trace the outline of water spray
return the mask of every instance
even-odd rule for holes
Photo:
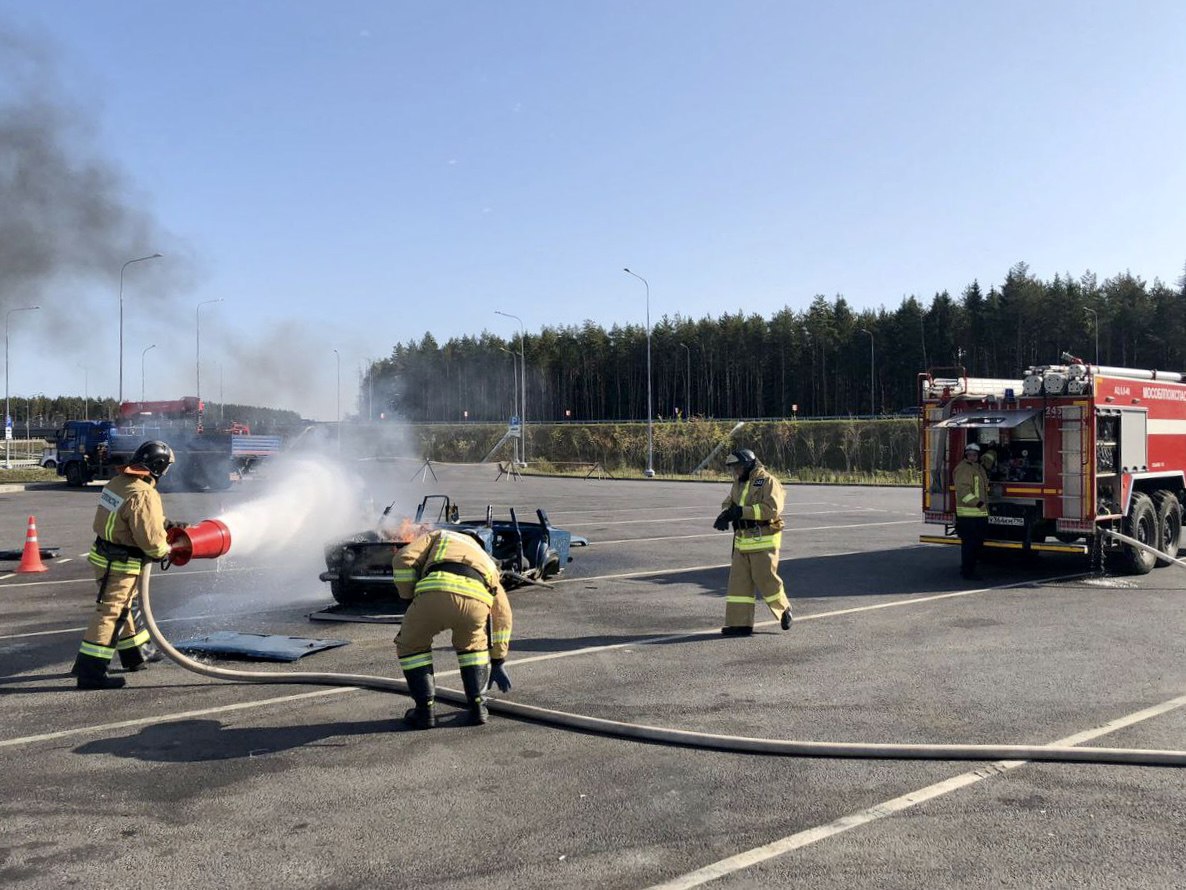
[[[933,744],[883,744],[777,740],[704,733],[620,722],[488,698],[488,707],[494,713],[567,730],[596,733],[607,736],[687,748],[778,756],[945,761],[1024,761],[1186,767],[1186,751],[1068,746]],[[215,667],[190,658],[174,647],[165,637],[154,620],[150,597],[151,562],[145,564],[139,578],[144,623],[155,645],[182,668],[207,677],[235,682],[353,687],[409,695],[407,684],[401,679],[355,674],[247,671]],[[172,551],[162,565],[184,565],[194,558],[219,558],[231,550],[231,535],[226,523],[213,519],[168,531]],[[463,692],[437,686],[435,698],[460,706],[469,704]]]

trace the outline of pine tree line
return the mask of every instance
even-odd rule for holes
[[[964,366],[971,376],[1020,378],[1030,364],[1056,362],[1064,350],[1095,362],[1100,364],[1186,370],[1186,300],[1183,281],[1172,287],[1155,280],[1151,285],[1127,271],[1100,283],[1093,273],[1040,280],[1021,262],[985,293],[975,281],[956,298],[941,291],[925,306],[914,296],[903,299],[898,309],[854,311],[843,297],[816,296],[806,310],[782,309],[770,318],[740,313],[696,320],[667,316],[653,326],[651,342],[654,417],[817,417],[892,412],[918,404],[917,374],[926,368]],[[519,336],[504,340],[486,331],[439,344],[432,335],[395,347],[390,357],[371,364],[360,383],[359,414],[364,419],[402,418],[413,422],[504,420],[515,411],[522,373]],[[638,420],[647,418],[646,329],[635,325],[604,327],[589,321],[578,327],[546,327],[525,337],[528,421]]]

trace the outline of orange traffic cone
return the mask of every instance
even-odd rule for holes
[[[15,572],[19,573],[34,573],[47,571],[46,566],[41,561],[35,518],[31,515],[28,520],[28,526],[25,545],[19,565]]]

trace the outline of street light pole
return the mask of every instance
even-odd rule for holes
[[[1086,306],[1083,307],[1085,312],[1090,313],[1093,317],[1095,336],[1095,363],[1098,368],[1099,364],[1099,334],[1098,315],[1097,311]]]
[[[125,262],[121,268],[120,276],[119,299],[119,401],[121,405],[123,401],[123,350],[124,336],[123,313],[123,293],[124,273],[128,265],[161,257],[160,252],[152,255],[133,259]]]
[[[527,459],[526,397],[527,390],[526,377],[525,346],[525,327],[522,319],[515,315],[496,310],[494,313],[517,320],[520,326],[520,355],[522,379],[520,424],[522,444],[522,463],[526,465]]]
[[[642,276],[632,272],[628,267],[622,270],[643,282],[646,289],[646,323],[647,345],[647,419],[648,453],[647,467],[644,474],[647,478],[652,478],[655,474],[653,466],[653,427],[651,343],[651,329],[649,307],[649,282]]]
[[[84,420],[89,420],[89,367],[85,364],[80,363],[76,366],[84,370]]]
[[[686,395],[684,411],[684,417],[685,421],[689,419],[691,415],[690,388],[690,373],[691,369],[690,358],[690,348],[681,341],[680,346],[685,349],[687,361],[686,384]]]
[[[14,312],[39,310],[39,306],[15,307],[7,311],[5,317],[5,469],[11,469],[10,446],[10,438],[9,425],[11,417],[9,395],[9,319]]]
[[[223,302],[223,298],[218,298],[200,302],[195,309],[195,368],[196,372],[195,385],[196,390],[195,394],[198,402],[198,421],[200,426],[203,413],[200,392],[200,310],[202,306],[210,304]]]
[[[341,451],[341,419],[340,396],[340,354],[338,348],[333,348],[336,359],[337,374],[336,381],[336,417],[337,443],[339,455]]]
[[[500,350],[507,353],[511,357],[512,363],[512,416],[518,409],[518,371],[515,353],[511,350],[499,345]],[[514,460],[517,465],[520,461],[519,438],[514,439]]]
[[[142,383],[141,402],[145,402],[145,359],[147,352],[157,347],[155,343],[144,349],[142,352],[142,364],[141,371]]]
[[[866,329],[861,329],[861,332],[870,336],[870,383],[871,415],[876,415],[875,392],[875,375],[874,336],[872,332]]]

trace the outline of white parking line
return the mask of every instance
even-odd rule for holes
[[[971,771],[891,799],[823,825],[801,831],[760,847],[740,853],[663,883],[652,886],[649,890],[684,890],[702,885],[872,822],[894,815],[921,804],[1025,765],[1029,761],[997,761]],[[1186,704],[1186,696],[1182,696],[1117,719],[1101,726],[1049,743],[1050,747],[1075,746],[1174,710]]]

